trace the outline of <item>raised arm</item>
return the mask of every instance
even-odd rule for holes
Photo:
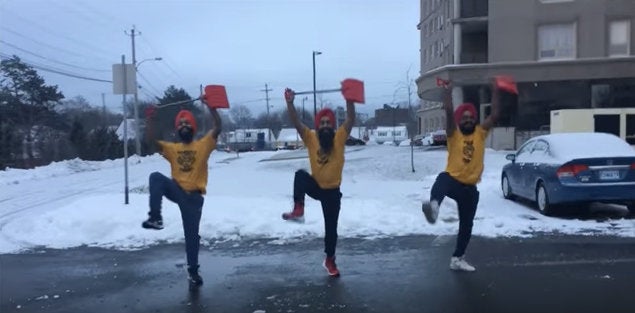
[[[285,91],[285,99],[287,106],[288,114],[290,119],[300,136],[303,137],[305,131],[308,127],[302,123],[297,114],[294,103],[295,94],[293,90],[287,88]]]
[[[480,126],[485,130],[490,130],[495,124],[499,117],[500,111],[500,93],[498,88],[495,82],[492,83],[491,110],[490,114]]]
[[[146,132],[144,138],[144,139],[146,146],[150,148],[153,153],[156,152],[161,152],[162,150],[162,146],[158,143],[159,138],[157,138],[155,127],[155,125],[151,125],[146,128]],[[155,124],[155,121],[153,117],[149,122],[152,124]]]
[[[216,108],[213,108],[208,104],[204,95],[200,95],[199,99],[210,110],[213,126],[211,130],[208,132],[211,132],[212,137],[216,140],[220,134],[222,130],[222,121],[218,112]]]
[[[349,133],[350,135],[353,125],[354,127],[356,116],[354,102],[352,101],[347,100],[346,103],[347,107],[346,112],[347,112],[345,121],[344,122],[342,126],[344,127],[348,135]]]
[[[216,108],[210,108],[210,110],[213,122],[213,127],[211,130],[211,134],[214,139],[217,139],[222,130],[222,121],[218,112]]]
[[[454,119],[454,110],[452,96],[452,85],[450,84],[444,87],[443,94],[443,105],[446,115],[446,136],[450,138],[456,129],[456,125]]]

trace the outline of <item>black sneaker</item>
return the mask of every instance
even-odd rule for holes
[[[199,269],[199,265],[195,265],[197,266],[187,266],[188,276],[189,274],[188,279],[191,285],[195,286],[199,286],[203,284],[203,282],[202,278],[199,274],[198,269]]]
[[[161,218],[155,219],[157,218],[149,218],[149,219],[145,221],[142,223],[142,227],[146,229],[153,229],[160,230],[164,228],[163,225],[162,219]]]

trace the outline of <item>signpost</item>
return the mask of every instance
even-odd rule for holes
[[[129,195],[128,172],[128,149],[127,126],[127,119],[126,96],[128,94],[133,94],[136,87],[136,75],[134,65],[125,63],[125,55],[121,55],[121,64],[113,64],[112,68],[113,78],[113,94],[122,94],[122,99],[124,122],[123,138],[124,148],[124,154],[125,198],[125,204],[129,204]],[[139,136],[139,133],[134,135]]]

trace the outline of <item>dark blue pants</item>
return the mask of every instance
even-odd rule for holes
[[[479,193],[475,185],[470,185],[464,184],[453,178],[446,172],[441,172],[432,187],[430,200],[437,200],[440,205],[446,195],[456,201],[458,206],[459,222],[459,228],[456,246],[453,256],[460,257],[464,255],[472,234],[473,221],[476,212],[479,199]]]
[[[322,209],[325,225],[325,236],[324,241],[325,247],[324,251],[328,257],[334,257],[338,238],[337,227],[341,203],[341,199],[342,195],[339,188],[329,189],[321,189],[314,178],[305,170],[299,170],[295,172],[294,183],[294,193],[293,197],[295,202],[304,203],[305,195],[308,195],[312,198],[321,202]]]
[[[163,196],[178,205],[180,209],[183,225],[187,259],[188,266],[193,266],[198,265],[198,255],[200,243],[199,227],[204,199],[200,192],[186,192],[173,180],[158,172],[154,172],[149,176],[150,208],[149,216],[152,218],[161,218],[161,205]]]

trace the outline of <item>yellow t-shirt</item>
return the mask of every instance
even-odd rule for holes
[[[211,153],[216,148],[216,141],[210,131],[203,137],[188,144],[159,141],[158,142],[162,149],[162,154],[169,162],[171,166],[171,176],[179,185],[184,190],[189,192],[194,191],[199,191],[205,195],[208,176],[208,160]]]
[[[325,154],[321,151],[318,137],[316,131],[306,128],[303,137],[303,142],[307,148],[311,167],[311,175],[322,189],[333,189],[339,187],[341,183],[342,172],[345,160],[344,156],[345,148],[345,142],[348,137],[348,133],[344,127],[339,127],[336,131],[332,150],[329,154]]]
[[[446,171],[452,177],[464,184],[475,185],[479,182],[484,168],[484,162],[485,142],[488,132],[479,125],[477,125],[474,132],[469,135],[465,135],[457,128],[447,140],[447,145],[448,155]]]

